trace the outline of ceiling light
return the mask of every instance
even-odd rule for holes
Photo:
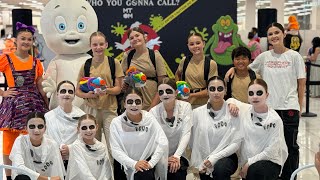
[[[292,2],[288,2],[284,3],[284,5],[294,5],[296,3]]]
[[[310,12],[306,12],[304,13],[299,13],[296,15],[300,16],[303,16],[311,14]]]

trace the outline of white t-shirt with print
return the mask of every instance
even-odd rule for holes
[[[304,60],[298,52],[291,50],[289,50],[281,54],[275,54],[274,50],[270,50],[263,53],[258,56],[249,66],[253,70],[259,72],[263,79],[268,85],[268,93],[269,91],[268,103],[273,109],[280,110],[284,110],[291,109],[300,110],[300,107],[298,99],[298,94],[297,87],[298,89],[298,84],[297,80],[300,79],[306,78]]]

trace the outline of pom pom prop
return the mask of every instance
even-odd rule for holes
[[[102,91],[106,90],[106,81],[99,77],[95,78],[96,77],[83,77],[82,79],[81,77],[79,84],[80,82],[80,87],[81,91],[85,92],[86,93],[90,91],[94,91],[96,94],[98,91]]]
[[[2,50],[3,54],[8,54],[16,51],[15,38],[9,38],[4,40],[4,44],[5,48]]]
[[[178,92],[177,95],[178,98],[184,99],[188,99],[190,94],[190,86],[187,82],[183,81],[177,81],[176,83]]]
[[[124,80],[127,84],[133,87],[143,87],[147,84],[146,83],[147,78],[145,74],[137,70],[136,69],[134,66],[130,66],[128,70],[126,72],[126,76]]]

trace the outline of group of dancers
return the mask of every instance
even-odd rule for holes
[[[81,91],[80,87],[67,80],[60,82],[57,86],[58,107],[49,111],[47,107],[48,101],[41,87],[43,69],[39,61],[28,54],[33,42],[33,30],[27,27],[20,28],[17,33],[17,52],[0,56],[0,69],[6,76],[9,88],[7,91],[0,90],[3,101],[0,107],[0,128],[3,132],[4,140],[4,163],[19,167],[24,171],[14,171],[11,178],[11,171],[6,171],[7,179],[75,179],[96,179],[100,180],[111,179],[186,179],[188,168],[193,167],[197,169],[201,179],[228,179],[240,167],[240,174],[243,179],[279,179],[289,179],[292,172],[298,167],[299,157],[299,148],[296,141],[305,85],[304,63],[300,54],[283,46],[284,30],[281,24],[273,23],[267,28],[268,41],[273,45],[274,49],[261,54],[249,65],[243,62],[252,59],[245,53],[235,53],[234,62],[238,64],[227,73],[226,78],[234,76],[238,81],[246,83],[241,90],[247,97],[247,104],[233,98],[224,99],[228,89],[224,78],[217,76],[217,65],[214,60],[207,61],[203,53],[204,42],[200,34],[192,33],[188,38],[188,47],[192,55],[182,59],[177,71],[175,80],[166,78],[164,60],[159,51],[153,51],[153,56],[146,46],[147,37],[140,28],[129,29],[128,38],[133,50],[125,52],[121,64],[115,60],[115,74],[111,74],[110,59],[103,54],[108,45],[106,37],[100,32],[93,33],[90,38],[90,45],[93,55],[89,71],[89,77],[101,77],[106,81],[107,89],[96,93],[91,91],[87,93]],[[146,86],[142,88],[131,87],[123,82],[124,73],[132,65],[147,76]],[[184,80],[192,86],[189,98],[185,100],[177,100],[177,80]],[[124,92],[122,101],[125,111],[121,114],[117,114],[117,96],[120,92]],[[77,107],[71,104],[75,96],[85,99],[84,107]],[[250,79],[249,68],[259,73],[262,79]],[[85,63],[80,70],[78,79],[84,77],[86,68]],[[106,145],[100,142],[102,133],[101,129],[105,133]],[[185,152],[187,148],[191,148],[191,155]]]

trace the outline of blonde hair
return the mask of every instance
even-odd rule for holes
[[[81,124],[82,121],[85,120],[90,120],[94,121],[94,124],[97,124],[97,120],[96,119],[93,115],[89,114],[85,114],[81,116],[78,121],[78,128],[80,128]]]
[[[105,40],[105,42],[107,42],[107,38],[106,37],[102,32],[99,31],[95,32],[90,35],[90,37],[89,41],[91,45],[91,41],[93,37],[100,36],[104,38]]]
[[[177,87],[175,79],[167,78],[163,78],[163,80],[161,84],[166,84],[173,88],[175,90],[177,90]]]

